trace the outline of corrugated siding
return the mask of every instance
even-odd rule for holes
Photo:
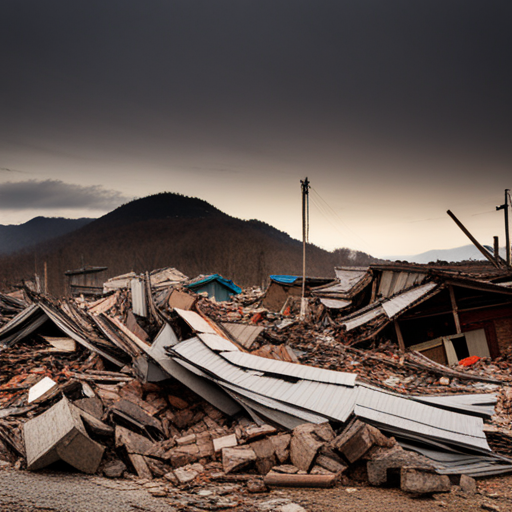
[[[239,352],[228,352],[220,355],[230,362],[238,366],[263,372],[289,376],[304,380],[314,381],[354,387],[357,375],[351,373],[339,372],[310,366],[270,359],[250,354]]]
[[[417,272],[409,272],[405,271],[397,272],[390,270],[386,271],[383,271],[381,275],[378,291],[378,296],[384,298],[393,296],[403,290],[420,283],[425,279],[426,274]]]
[[[147,317],[147,312],[144,282],[137,279],[131,280],[132,303],[132,307],[133,313],[139,316],[143,317]]]
[[[394,317],[404,309],[414,302],[420,299],[436,288],[439,285],[431,282],[404,292],[382,303],[382,307],[390,319]]]
[[[205,320],[198,314],[192,311],[189,311],[177,308],[174,308],[174,311],[195,331],[199,333],[205,333],[216,334],[215,329]]]
[[[447,442],[460,444],[469,447],[477,447],[481,449],[490,450],[483,429],[483,420],[477,417],[444,410],[407,399],[364,387],[357,387],[358,391],[355,409],[355,415],[370,421],[382,424],[423,436],[441,439]]]
[[[353,411],[355,400],[355,393],[354,388],[311,381],[300,380],[294,384],[278,378],[264,376],[261,372],[250,370],[244,370],[230,363],[210,350],[197,337],[172,347],[174,352],[204,371],[226,382],[265,396],[294,405],[339,421],[344,422]]]
[[[366,323],[376,318],[385,314],[385,312],[381,306],[377,306],[369,311],[353,318],[342,323],[346,328],[347,332]]]
[[[221,387],[234,392],[238,395],[240,395],[267,408],[283,412],[301,419],[304,422],[319,424],[327,421],[326,417],[314,414],[308,411],[303,410],[296,407],[290,406],[280,401],[264,396],[256,394],[242,388],[225,383],[221,383]],[[253,408],[253,404],[249,405]]]

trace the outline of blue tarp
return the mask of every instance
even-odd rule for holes
[[[217,281],[235,293],[240,294],[243,290],[235,284],[230,280],[226,279],[218,274],[213,274],[206,277],[199,281],[192,283],[186,287],[193,289],[204,285],[213,281]]]
[[[295,283],[296,280],[299,279],[299,276],[283,275],[270,275],[271,280],[272,280],[278,283],[285,284],[291,284]]]

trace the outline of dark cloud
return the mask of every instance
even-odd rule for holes
[[[8,182],[0,184],[0,210],[55,209],[75,209],[110,210],[132,199],[125,196],[115,190],[106,190],[99,186],[81,186],[67,183],[57,180],[47,180],[41,181],[30,180],[21,182]]]
[[[18,169],[13,169],[2,167],[0,167],[0,172],[18,173],[22,173],[25,171],[16,170]]]

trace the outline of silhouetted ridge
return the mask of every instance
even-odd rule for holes
[[[180,194],[164,192],[132,201],[119,207],[108,214],[98,219],[95,224],[112,223],[130,223],[161,219],[198,219],[215,216],[222,217],[227,217],[227,215],[205,201],[197,198],[188,197]]]

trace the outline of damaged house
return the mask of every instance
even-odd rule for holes
[[[369,340],[380,334],[395,340],[402,350],[415,350],[442,364],[456,364],[461,360],[471,356],[495,358],[509,350],[512,337],[512,290],[509,286],[511,277],[508,272],[465,268],[453,268],[413,265],[380,265],[368,267],[367,275],[371,275],[371,295],[367,305],[343,317],[340,321],[351,338]]]

